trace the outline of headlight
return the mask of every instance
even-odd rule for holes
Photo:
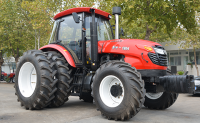
[[[165,50],[158,48],[154,48],[154,51],[159,54],[167,55],[167,54],[166,50]]]

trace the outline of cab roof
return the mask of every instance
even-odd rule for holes
[[[69,15],[70,15],[74,12],[78,13],[83,12],[92,13],[90,11],[91,7],[76,7],[78,8],[74,8],[68,9],[59,13],[55,15],[53,19],[55,20],[64,16]],[[97,14],[103,16],[108,19],[110,19],[109,16],[110,15],[112,15],[104,11],[97,9],[93,8],[91,9],[95,9],[95,14]]]

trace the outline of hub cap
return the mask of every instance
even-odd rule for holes
[[[18,80],[19,89],[21,93],[24,97],[29,97],[33,94],[36,87],[37,81],[37,74],[35,68],[32,63],[28,62],[25,62],[20,69],[19,73]]]
[[[119,85],[112,85],[111,89],[110,90],[111,95],[115,97],[121,96],[122,94],[122,87]]]
[[[122,101],[124,97],[124,88],[122,83],[116,76],[110,75],[108,76],[107,76],[101,81],[100,86],[99,92],[100,94],[101,99],[105,105],[107,105],[109,107],[117,107]]]
[[[155,99],[153,100],[160,98],[162,96],[163,92],[159,92],[157,93],[146,93],[146,96],[151,99]]]

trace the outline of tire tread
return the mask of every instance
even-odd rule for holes
[[[129,101],[129,106],[125,109],[124,110],[121,114],[119,114],[116,116],[105,114],[101,111],[102,115],[103,117],[104,115],[107,119],[120,120],[127,120],[131,118],[137,114],[140,110],[144,102],[145,92],[146,92],[144,87],[144,83],[139,72],[137,72],[137,70],[129,64],[125,62],[121,61],[109,61],[109,62],[102,64],[98,70],[96,71],[94,76],[93,77],[93,82],[95,82],[96,78],[101,71],[105,69],[103,68],[110,67],[115,68],[121,71],[123,71],[124,75],[127,75],[130,81],[129,80],[131,87],[132,85],[132,93],[134,92],[138,94],[136,94],[131,96],[130,100]],[[93,97],[93,88],[94,84],[93,83],[91,84],[92,90],[91,94]],[[98,104],[97,104],[97,108],[100,109],[101,109]],[[133,103],[136,102],[138,103]],[[95,102],[97,103],[99,102]],[[130,76],[132,77],[129,77]]]

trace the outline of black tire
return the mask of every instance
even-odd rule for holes
[[[20,103],[21,101],[21,106],[23,106],[27,109],[31,109],[29,110],[36,109],[41,109],[45,107],[46,107],[50,100],[50,97],[53,93],[52,85],[54,82],[53,77],[55,73],[55,71],[53,71],[51,67],[53,65],[48,61],[47,57],[48,56],[41,51],[39,50],[31,50],[26,52],[25,52],[22,57],[20,57],[17,67],[16,71],[15,80],[15,87],[14,85],[18,99],[17,99]],[[30,62],[35,68],[37,76],[36,81],[37,82],[36,85],[35,89],[32,94],[31,96],[27,97],[23,96],[23,95],[20,90],[19,85],[18,79],[20,70],[23,64],[28,63],[26,62]]]
[[[4,76],[1,76],[1,81],[4,81]]]
[[[71,92],[71,87],[73,80],[73,76],[74,68],[69,65],[65,58],[61,54],[54,51],[48,51],[48,59],[53,61],[55,64],[55,65],[57,71],[56,75],[55,75],[58,80],[57,85],[56,83],[57,90],[54,94],[55,98],[52,100],[50,105],[48,106],[51,107],[59,107],[63,105],[67,100],[68,102],[68,97],[70,96]]]
[[[150,109],[163,110],[168,108],[173,105],[175,101],[176,101],[178,97],[178,93],[163,92],[163,93],[159,98],[155,99],[151,99],[146,96],[145,95],[145,99],[144,106]],[[167,69],[167,75],[171,75],[171,70]]]
[[[166,109],[173,105],[176,100],[178,96],[178,94],[176,93],[163,92],[162,96],[158,97],[160,98],[155,99],[151,99],[146,96],[145,95],[145,99],[144,106],[150,109],[152,109],[161,110]]]
[[[12,83],[15,83],[15,76],[13,76],[12,81]]]
[[[108,119],[121,120],[127,120],[131,118],[137,114],[140,110],[144,102],[145,98],[145,94],[144,83],[142,79],[141,80],[141,75],[133,66],[132,68],[130,64],[120,61],[110,61],[100,66],[100,67],[96,72],[93,78],[92,89],[92,95],[94,99],[95,103],[97,107],[101,112],[103,116],[104,116]],[[102,81],[105,77],[111,75],[117,77],[122,83],[124,87],[124,92],[123,99],[121,103],[118,106],[114,107],[110,107],[108,106],[102,101],[99,90],[100,89],[100,85]]]
[[[83,99],[84,103],[85,102],[93,103],[93,97],[91,96],[91,92],[82,92],[82,96],[81,94],[80,99]]]

